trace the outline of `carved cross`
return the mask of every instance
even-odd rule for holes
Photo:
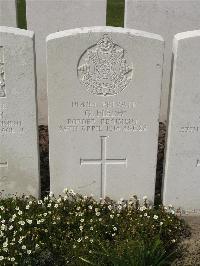
[[[101,197],[104,198],[105,198],[106,194],[106,189],[107,169],[107,165],[123,165],[127,166],[127,158],[117,159],[115,159],[107,158],[107,136],[101,136],[101,158],[99,159],[80,159],[80,165],[101,165]]]

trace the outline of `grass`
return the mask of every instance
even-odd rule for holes
[[[107,0],[107,12],[106,25],[109,26],[123,27],[124,23],[124,1],[126,0]],[[26,18],[26,5],[25,0],[17,0],[17,13],[18,27],[24,29],[28,28],[27,27]]]

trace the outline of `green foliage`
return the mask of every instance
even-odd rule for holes
[[[107,0],[107,18],[106,25],[108,26],[123,27],[124,23],[124,12],[125,0]]]
[[[0,199],[0,265],[67,265],[88,265],[88,262],[97,265],[166,265],[167,257],[177,246],[181,239],[185,226],[184,222],[175,216],[172,206],[167,208],[162,206],[155,208],[150,205],[145,197],[141,203],[135,196],[128,201],[121,200],[117,203],[109,199],[97,201],[91,197],[78,195],[71,190],[65,190],[65,195],[56,198],[51,194],[42,200],[37,200],[31,197],[17,197]],[[144,264],[147,262],[151,264]]]
[[[22,29],[26,29],[27,28],[26,17],[26,1],[24,0],[18,0],[16,1],[17,13],[17,17],[18,27]]]

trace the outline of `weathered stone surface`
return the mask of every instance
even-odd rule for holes
[[[33,39],[33,32],[5,27],[0,27],[0,191],[4,190],[4,194],[11,194],[17,192],[18,194],[30,194],[34,196],[39,196],[39,184],[38,155],[37,132],[36,109],[34,60]]]
[[[0,0],[0,26],[6,26],[15,27],[17,26],[16,11],[16,1],[14,0]]]
[[[48,116],[47,111],[47,103],[46,80],[46,60],[45,39],[48,34],[63,30],[86,26],[102,26],[106,25],[106,4],[107,0],[44,0],[27,0],[27,28],[35,32],[36,52],[37,81],[38,99],[39,120],[39,124],[43,124],[47,125]]]
[[[187,212],[200,213],[200,151],[199,147],[200,139],[200,73],[200,55],[199,51],[200,41],[200,31],[193,31],[177,34],[174,39],[174,44],[173,48],[174,52],[174,66],[172,84],[171,99],[169,121],[166,159],[165,166],[165,179],[163,195],[164,204],[171,204],[178,208],[180,208]]]
[[[139,197],[147,195],[150,200],[154,198],[158,133],[158,123],[161,83],[163,52],[163,41],[160,36],[144,32],[119,28],[105,27],[93,27],[60,32],[48,36],[47,41],[48,87],[49,119],[51,190],[58,195],[66,187],[74,189],[78,192],[90,194],[91,193],[98,197],[108,196],[116,199],[127,198],[136,193]]]
[[[160,119],[163,123],[167,120],[168,98],[169,93],[170,77],[171,70],[172,48],[172,44],[174,35],[180,32],[195,30],[199,29],[200,25],[200,0],[159,0],[126,0],[125,17],[125,27],[132,28],[142,30],[159,34],[164,38],[165,42],[164,67],[162,85],[161,108]]]

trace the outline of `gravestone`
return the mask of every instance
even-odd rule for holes
[[[19,196],[24,193],[38,197],[39,193],[39,183],[37,131],[36,110],[34,59],[33,40],[33,32],[7,27],[0,27],[0,191],[4,190],[4,194],[12,194],[17,192]]]
[[[46,60],[45,39],[48,34],[63,30],[80,27],[87,26],[102,26],[106,25],[106,4],[107,0],[44,0],[27,0],[26,6],[27,12],[27,28],[35,32],[36,53],[37,85],[38,95],[39,125],[43,124],[47,125],[48,118],[47,109],[47,100],[46,77]]]
[[[165,170],[165,176],[163,196],[164,204],[171,204],[186,211],[195,213],[200,212],[200,151],[199,149],[200,139],[200,59],[199,46],[200,48],[200,31],[193,31],[177,34],[174,39],[174,65],[172,85],[170,110],[166,157]]]
[[[192,30],[196,30],[200,28],[200,0],[147,0],[126,0],[125,13],[125,25],[126,27],[155,33],[160,35],[164,38],[165,42],[165,46],[163,76],[162,85],[161,106],[160,121],[165,122],[167,121],[168,101],[171,69],[172,49],[172,44],[174,35],[180,32]]]
[[[16,1],[14,0],[0,0],[0,26],[4,26],[17,27],[16,9]]]
[[[65,187],[74,189],[81,193],[93,194],[97,197],[127,198],[135,194],[139,196],[147,195],[151,201],[154,197],[157,148],[159,106],[160,98],[163,50],[163,41],[160,36],[148,33],[120,28],[104,27],[87,28],[71,30],[53,34],[47,37],[48,94],[49,114],[50,156],[51,190],[56,194],[61,193]]]

